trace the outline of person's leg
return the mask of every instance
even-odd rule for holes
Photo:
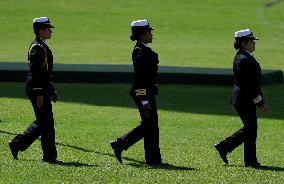
[[[122,149],[126,151],[126,150],[140,140],[144,137],[144,129],[142,123],[140,123],[142,124],[136,127],[130,131],[116,139],[120,142],[119,144],[121,145]]]
[[[250,104],[235,105],[235,107],[244,125],[244,127],[239,130],[229,137],[224,140],[224,141],[220,142],[220,146],[222,146],[226,151],[230,152],[240,145],[240,144],[244,143],[244,159],[245,163],[252,163],[257,162],[256,153],[256,148],[257,128],[257,127],[256,106],[252,103],[248,103]]]
[[[36,120],[25,130],[23,134],[20,134],[15,137],[12,141],[13,142],[15,142],[20,151],[25,151],[35,140],[39,138],[40,134],[39,121]]]
[[[148,102],[150,103],[152,107],[152,111],[150,117],[144,119],[144,126],[145,128],[144,141],[145,159],[147,164],[159,164],[161,161],[161,157],[159,145],[159,133],[158,120],[158,116],[156,102],[155,98],[154,97]]]
[[[228,152],[231,152],[240,145],[244,142],[245,138],[245,131],[244,127],[238,130],[230,136],[228,137],[224,140],[219,143],[220,146]]]
[[[230,136],[225,139],[217,144],[215,146],[220,155],[220,156],[225,163],[228,164],[227,155],[230,151],[231,152],[245,141],[246,134],[245,125],[248,120],[248,115],[247,115],[251,108],[251,104],[244,104],[238,103],[234,105],[234,106],[242,121],[244,125],[244,127],[238,130]]]
[[[56,159],[57,157],[57,153],[55,139],[54,118],[53,120],[52,106],[50,98],[47,97],[44,102],[44,104],[41,110],[42,110],[40,117],[39,116],[41,123],[40,129],[41,133],[41,142],[43,153],[43,159],[45,160],[52,159]]]
[[[140,101],[134,98],[133,98],[137,106],[140,113],[141,119],[142,119],[141,124],[127,133],[117,138],[116,140],[112,141],[111,142],[111,146],[114,151],[116,157],[118,161],[122,163],[121,154],[123,150],[127,151],[126,150],[144,137],[144,116],[143,107]]]
[[[144,124],[145,118],[143,108],[143,106],[141,102],[134,98],[134,100],[137,106],[140,113],[141,120],[142,120],[140,125],[123,135],[118,138],[117,139],[123,150],[126,150],[134,144],[140,140],[144,137]]]
[[[231,152],[237,147],[243,143],[244,143],[245,139],[245,125],[244,127],[240,129],[224,140],[220,142],[220,145],[229,152]],[[247,121],[247,117],[248,109],[247,105],[236,104],[234,106],[242,121],[244,125]]]
[[[40,116],[39,112],[36,106],[36,97],[30,96],[29,98],[32,104],[37,120],[32,123],[24,132],[23,134],[19,134],[12,139],[9,143],[9,146],[11,150],[12,154],[15,159],[17,159],[18,153],[20,151],[25,151],[40,135],[40,121],[38,121],[38,117]]]
[[[257,129],[257,123],[256,110],[255,106],[250,106],[252,107],[248,108],[245,118],[244,125],[245,134],[244,147],[244,161],[246,165],[253,165],[257,163],[258,163],[256,155],[256,147]]]

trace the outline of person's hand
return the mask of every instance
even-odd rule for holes
[[[41,94],[40,96],[37,96],[36,102],[37,108],[41,108],[43,104],[44,100],[44,98]]]
[[[54,93],[51,97],[51,100],[56,103],[58,101],[59,97],[58,93],[56,92],[58,91],[54,91]]]
[[[265,102],[263,105],[259,107],[261,112],[264,114],[267,114],[268,112],[268,107]]]
[[[151,114],[152,107],[150,103],[148,103],[143,106],[144,112],[146,118],[149,118]]]

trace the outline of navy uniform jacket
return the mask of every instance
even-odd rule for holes
[[[151,48],[145,46],[145,45],[138,41],[136,44],[132,53],[132,58],[134,69],[134,81],[130,94],[137,99],[141,101],[147,101],[153,96],[158,94],[157,81],[158,64],[159,62],[158,58],[158,54],[151,50]]]
[[[52,81],[53,58],[52,52],[49,48],[40,38],[36,38],[32,43],[30,47],[28,55],[29,65],[29,69],[26,81],[26,91],[30,94],[37,95],[35,96],[43,95],[53,96],[55,90]]]
[[[235,82],[233,90],[232,100],[233,104],[240,103],[252,103],[252,102],[257,105],[260,106],[264,104],[264,100],[262,95],[261,86],[261,68],[259,64],[255,59],[253,56],[252,56],[247,52],[241,49],[237,52],[237,53],[234,59],[233,68]]]

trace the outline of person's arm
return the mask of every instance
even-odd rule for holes
[[[145,60],[144,54],[142,49],[140,48],[135,48],[132,54],[132,58],[134,65],[134,69],[136,73],[138,79],[137,84],[137,88],[135,89],[134,90],[136,98],[140,101],[143,106],[145,116],[148,118],[151,114],[152,105],[149,103],[149,96],[151,92],[147,87],[148,78],[147,73],[147,63]]]
[[[41,80],[42,77],[41,76],[42,68],[45,67],[46,61],[46,52],[44,48],[40,45],[36,44],[34,45],[32,45],[29,52],[29,64],[32,76],[33,84],[32,88],[33,92],[37,97],[36,104],[39,109],[43,104],[44,100],[43,93],[44,95],[43,87],[43,83]]]
[[[41,81],[42,77],[42,72],[44,68],[47,61],[46,60],[46,52],[44,48],[40,45],[39,44],[35,44],[31,46],[29,53],[29,64],[33,82],[33,86],[32,91],[33,89],[34,94],[39,95],[43,95],[43,84],[45,84]]]
[[[133,64],[136,75],[136,82],[135,80],[136,85],[136,89],[134,89],[135,94],[136,98],[140,100],[142,104],[142,101],[149,101],[149,99],[148,97],[150,92],[147,86],[148,80],[147,63],[145,60],[145,58],[144,53],[142,49],[138,47],[136,47],[133,52],[132,55]]]
[[[241,88],[245,90],[249,96],[248,98],[252,100],[252,102],[258,106],[263,113],[266,113],[268,110],[267,106],[263,97],[262,92],[260,85],[261,85],[257,75],[256,70],[252,64],[247,59],[243,59],[239,64],[240,80]]]

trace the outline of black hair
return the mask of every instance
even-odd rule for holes
[[[134,41],[138,39],[136,35],[131,35],[130,38],[133,42]]]
[[[132,41],[139,40],[139,36],[145,34],[147,30],[150,30],[148,28],[142,27],[132,27],[132,36],[131,34],[130,38]]]
[[[45,30],[43,29],[49,28],[45,25],[41,24],[33,24],[33,27],[35,35],[38,36],[39,35],[39,31],[42,29]]]
[[[249,38],[242,38],[240,39],[236,39],[236,41],[234,43],[234,47],[236,50],[243,49],[242,44],[242,43],[246,43],[250,40],[253,40]]]
[[[33,29],[35,34],[38,35],[39,34],[39,30],[37,25],[35,24],[33,24]]]
[[[241,43],[243,43],[239,41],[235,41],[234,43],[234,47],[237,51],[238,50],[241,48]]]

